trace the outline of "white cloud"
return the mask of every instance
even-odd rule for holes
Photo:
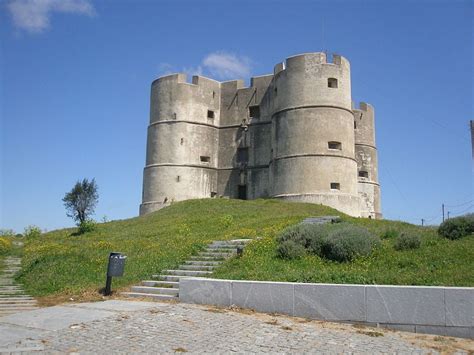
[[[158,70],[160,76],[166,75],[179,72],[183,72],[189,75],[202,75],[216,78],[221,80],[236,79],[244,79],[249,77],[251,72],[251,61],[248,57],[234,55],[226,52],[221,51],[210,53],[204,58],[199,65],[195,66],[185,67],[180,70],[168,63],[159,63]]]
[[[250,59],[246,57],[234,55],[234,54],[223,52],[214,52],[205,57],[202,63],[203,65],[211,74],[220,79],[232,79],[245,78],[250,75],[251,63]]]
[[[90,0],[12,0],[6,5],[12,17],[15,26],[28,32],[33,33],[38,33],[42,32],[50,27],[50,22],[53,12],[77,14],[89,16],[95,16],[95,10]]]

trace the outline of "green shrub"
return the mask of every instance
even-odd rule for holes
[[[375,237],[366,228],[348,224],[343,224],[342,226],[331,231],[326,239],[322,249],[322,256],[328,259],[341,262],[354,260],[357,256],[366,256],[370,254],[374,247],[378,245],[380,242],[379,238]]]
[[[297,225],[291,226],[286,229],[281,233],[277,239],[277,242],[281,244],[286,241],[291,241],[301,246],[305,249],[312,253],[320,256],[322,247],[330,229],[331,224],[299,224]]]
[[[396,229],[391,228],[384,231],[381,236],[382,239],[393,239],[397,238],[400,234]]]
[[[40,237],[42,233],[41,229],[37,226],[33,225],[30,225],[26,227],[24,231],[24,236],[27,238],[33,238]]]
[[[78,235],[79,234],[83,234],[89,232],[91,232],[95,230],[97,225],[95,221],[93,220],[86,220],[79,223]]]
[[[404,250],[416,249],[420,247],[421,245],[421,239],[419,235],[410,233],[401,233],[396,239],[394,244],[394,248],[399,251]]]
[[[442,223],[438,229],[438,233],[442,236],[449,239],[454,240],[459,239],[468,235],[474,233],[474,214],[468,214],[468,215],[452,218],[447,220]]]
[[[292,258],[301,257],[306,251],[312,254],[332,260],[339,261],[348,261],[352,260],[359,255],[369,255],[374,245],[378,243],[379,239],[370,234],[367,229],[347,223],[338,223],[336,224],[300,224],[292,226],[284,230],[277,238],[278,245],[277,250],[277,255],[283,258],[291,259]]]
[[[280,258],[287,259],[296,259],[301,257],[305,255],[306,251],[304,247],[300,244],[299,244],[292,240],[285,240],[280,243],[279,244],[277,248],[277,254]]]
[[[5,237],[0,237],[0,255],[5,254],[7,254],[12,248],[12,243],[10,239]]]

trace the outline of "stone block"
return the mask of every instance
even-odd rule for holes
[[[181,278],[179,286],[179,300],[186,303],[205,304],[223,306],[231,306],[231,289],[232,281],[224,280],[216,280],[200,278]]]
[[[260,312],[288,314],[286,315],[293,315],[293,305],[294,299],[293,288],[293,284],[289,283],[246,281],[234,281],[232,284],[232,303],[240,307],[253,309]]]
[[[453,326],[470,327],[474,326],[474,288],[454,288],[445,288],[446,324],[448,326]]]
[[[404,324],[423,325],[445,325],[444,294],[444,288],[438,287],[395,286],[366,286],[367,298],[367,321],[371,322]]]
[[[446,336],[456,337],[463,338],[474,338],[473,331],[474,328],[470,327],[447,327],[449,326],[445,327],[445,332]]]
[[[365,286],[361,285],[342,285],[320,284],[295,284],[295,304],[294,315],[304,317],[323,320],[344,321],[366,321],[365,294]]]

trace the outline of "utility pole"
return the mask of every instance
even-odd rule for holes
[[[446,221],[445,220],[445,207],[443,202],[442,207],[442,222]]]
[[[447,211],[447,218],[449,221],[450,215],[450,211]]]
[[[421,221],[421,225],[424,226],[424,221],[426,220],[422,218]]]

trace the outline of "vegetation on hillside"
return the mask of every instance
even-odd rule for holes
[[[19,279],[25,286],[27,292],[35,296],[59,295],[66,296],[89,292],[96,294],[104,285],[108,254],[113,251],[121,252],[128,256],[124,277],[114,278],[113,285],[114,290],[134,284],[163,270],[174,268],[212,241],[240,238],[256,238],[246,249],[242,258],[235,258],[223,264],[215,273],[217,278],[315,282],[466,286],[474,286],[473,264],[474,256],[474,235],[457,240],[451,240],[437,236],[437,229],[415,226],[401,222],[385,221],[351,218],[333,209],[320,205],[282,202],[274,200],[261,200],[247,201],[220,199],[181,201],[147,216],[98,224],[94,231],[78,235],[76,228],[53,231],[34,237],[25,238],[23,269]],[[343,263],[325,260],[315,255],[307,255],[295,260],[286,260],[276,257],[277,246],[276,237],[287,227],[299,222],[307,216],[340,215],[344,221],[366,228],[374,235],[382,237],[382,243],[369,256],[357,258],[353,261]],[[421,248],[398,251],[394,249],[394,242],[401,231],[419,235],[421,239]]]
[[[250,280],[262,280],[298,282],[370,284],[386,284],[446,286],[474,286],[474,234],[458,240],[450,240],[438,236],[436,228],[415,226],[407,223],[394,221],[361,219],[345,217],[345,220],[368,229],[373,234],[382,238],[380,245],[368,256],[361,256],[350,262],[334,262],[309,253],[298,259],[286,260],[278,257],[277,251],[278,247],[277,238],[270,236],[254,241],[247,246],[243,258],[236,258],[226,263],[215,272],[213,277],[225,279]],[[418,237],[408,237],[409,241],[399,235],[415,235]],[[414,239],[420,239],[420,246],[416,248]],[[410,244],[410,247],[400,248],[400,243]]]
[[[239,238],[255,238],[261,235],[275,235],[286,227],[312,215],[333,215],[339,212],[325,206],[306,204],[284,203],[272,200],[245,201],[222,199],[208,199],[179,202],[150,215],[119,221],[98,224],[94,231],[79,235],[76,228],[52,231],[35,238],[25,238],[23,268],[20,278],[29,294],[40,296],[56,294],[76,294],[87,291],[96,290],[104,286],[108,254],[113,251],[121,252],[128,256],[123,277],[113,279],[114,288],[131,285],[158,273],[162,270],[175,268],[190,256],[214,240],[225,240]]]

